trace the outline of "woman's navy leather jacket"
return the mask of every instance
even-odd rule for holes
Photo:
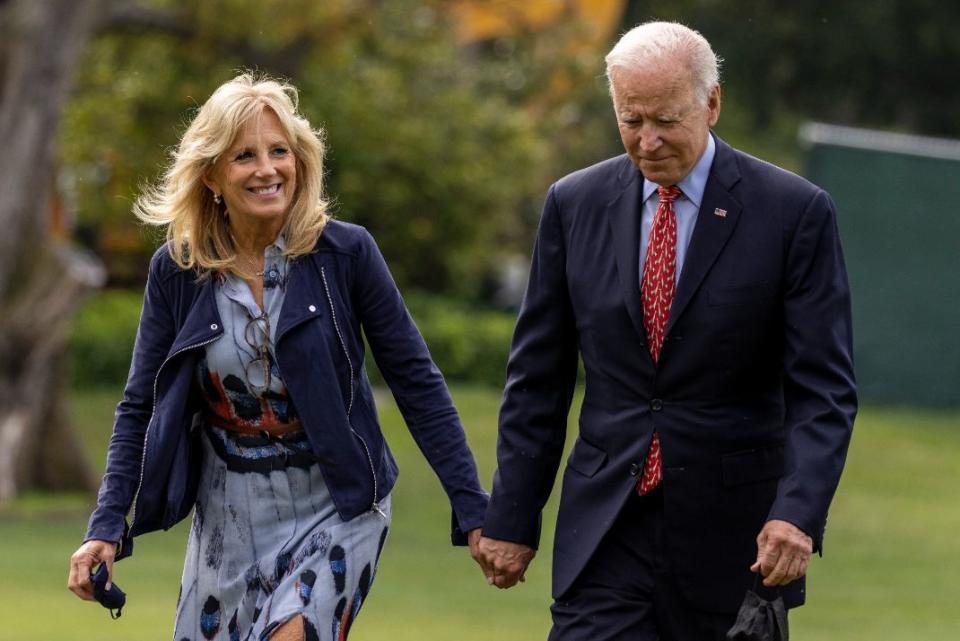
[[[453,543],[464,545],[466,531],[481,526],[487,502],[458,416],[441,375],[404,304],[375,241],[364,228],[343,222],[329,221],[312,253],[291,261],[275,342],[276,360],[341,518],[348,520],[375,508],[394,486],[398,468],[379,427],[372,391],[365,371],[362,332],[416,442],[439,477],[453,508]],[[223,335],[211,278],[198,282],[193,272],[180,269],[162,246],[151,261],[137,337],[123,399],[117,407],[104,478],[85,538],[121,542],[118,559],[132,553],[132,537],[159,529],[168,529],[188,515],[195,501],[200,470],[199,428],[204,407],[193,383],[196,363],[206,345]]]

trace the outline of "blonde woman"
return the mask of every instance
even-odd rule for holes
[[[174,525],[194,510],[175,622],[175,639],[344,639],[370,589],[390,523],[390,493],[397,475],[397,465],[381,433],[364,364],[363,333],[415,439],[445,488],[453,511],[453,542],[475,551],[487,501],[458,416],[444,382],[406,308],[373,238],[364,228],[330,219],[323,190],[323,139],[297,111],[297,91],[289,85],[244,74],[219,87],[203,106],[185,133],[163,180],[139,199],[134,211],[142,221],[167,228],[167,242],[151,260],[139,329],[126,388],[118,408],[103,481],[84,542],[71,559],[69,588],[82,599],[93,599],[91,572],[102,562],[112,575],[113,561],[131,554],[133,536]]]

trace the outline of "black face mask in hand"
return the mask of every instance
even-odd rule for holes
[[[111,585],[110,590],[105,589],[108,577],[106,564],[101,564],[96,573],[92,575],[91,580],[93,585],[94,597],[99,603],[110,610],[111,617],[115,619],[119,618],[121,614],[121,610],[125,603],[125,594],[115,583]],[[116,609],[116,613],[112,612]]]
[[[745,597],[737,616],[736,622],[726,634],[726,638],[730,641],[789,641],[789,633],[786,609],[782,597],[778,596],[773,602],[756,595],[757,581],[755,581],[754,590],[747,590]]]

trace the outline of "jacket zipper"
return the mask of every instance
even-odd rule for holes
[[[354,387],[354,368],[337,320],[335,309],[325,273],[325,268],[320,266],[321,277],[330,309],[332,321],[341,347],[347,361],[350,373],[350,395],[346,414],[351,433],[362,443],[369,464],[373,483],[373,500],[370,510],[376,512],[386,519],[386,515],[378,503],[378,486],[375,468],[369,448],[364,438],[353,428],[351,417],[355,394]]]
[[[131,505],[129,513],[130,521],[130,528],[133,529],[136,519],[136,503],[141,490],[145,472],[145,467],[146,451],[150,428],[152,425],[156,410],[157,402],[157,387],[160,375],[165,365],[173,358],[184,351],[200,347],[217,340],[223,334],[221,333],[204,341],[183,347],[167,357],[161,364],[157,371],[154,382],[153,389],[153,404],[149,421],[144,436],[140,474],[138,484]]]

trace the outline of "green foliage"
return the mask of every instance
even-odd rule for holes
[[[531,93],[543,92],[556,64],[555,49],[525,53],[525,82],[517,83],[516,60],[508,55],[484,55],[456,44],[447,14],[415,0],[313,2],[300,0],[277,5],[249,0],[190,0],[177,4],[182,31],[108,32],[92,43],[65,117],[60,152],[77,216],[102,254],[122,253],[137,245],[142,259],[157,241],[157,234],[138,232],[129,210],[140,184],[158,178],[168,149],[174,146],[195,108],[220,84],[247,67],[290,79],[301,91],[301,107],[315,127],[324,127],[329,145],[328,182],[338,217],[366,225],[376,237],[401,285],[478,301],[489,297],[504,253],[527,253],[543,192],[565,158],[577,156],[585,140],[571,135],[562,155],[551,154],[553,142],[568,138],[552,130],[554,119],[527,105]],[[110,265],[115,278],[132,281],[137,271]]]
[[[73,325],[69,346],[74,386],[83,388],[106,385],[119,386],[125,382],[130,363],[132,350],[139,320],[142,297],[140,292],[124,290],[107,290],[87,300],[79,312]]]
[[[311,59],[305,71],[304,89],[311,91],[310,108],[326,124],[332,149],[330,185],[339,202],[341,216],[372,229],[400,283],[436,292],[451,292],[472,299],[496,267],[498,232],[508,228],[536,179],[545,148],[529,114],[495,93],[481,93],[476,71],[453,42],[440,36],[451,29],[441,16],[422,6],[409,16],[403,3],[386,3],[376,16],[371,38],[355,42],[349,57],[333,65],[321,58]],[[323,79],[314,86],[310,79]]]
[[[408,306],[431,351],[432,356],[448,380],[474,382],[497,388],[504,384],[507,355],[515,321],[514,313],[479,308],[423,293],[407,296]],[[107,385],[122,386],[126,379],[143,296],[139,291],[121,290],[107,290],[88,300],[78,314],[70,341],[74,386],[84,388]],[[372,379],[379,382],[381,378],[374,362],[370,358],[367,369]]]
[[[604,47],[571,46],[583,25],[572,19],[549,29],[462,46],[442,3],[425,0],[289,0],[283,3],[248,0],[142,0],[139,4],[168,12],[174,18],[166,28],[111,29],[92,42],[81,69],[59,138],[63,188],[90,245],[107,258],[114,282],[140,282],[157,233],[138,229],[128,210],[142,182],[155,180],[194,109],[221,83],[246,67],[289,78],[301,89],[303,109],[315,125],[325,127],[330,148],[328,180],[339,216],[371,228],[402,286],[489,302],[504,255],[528,253],[545,187],[559,176],[621,151],[602,77]],[[960,90],[945,71],[960,54],[960,40],[952,36],[960,19],[960,4],[898,0],[867,5],[812,2],[783,5],[752,0],[730,7],[714,0],[629,1],[622,27],[653,18],[678,20],[702,31],[723,57],[724,107],[718,132],[740,148],[796,170],[801,166],[795,127],[806,119],[960,136]]]
[[[936,135],[960,137],[960,122],[955,115],[960,108],[960,88],[951,73],[960,54],[960,39],[955,37],[960,21],[960,4],[929,0],[889,0],[869,3],[820,0],[786,3],[746,0],[734,4],[707,0],[630,0],[624,20],[624,28],[651,19],[678,20],[702,32],[724,59],[723,73],[726,95],[736,99],[726,104],[746,111],[758,136],[779,125],[778,120],[783,113],[840,124],[893,129]]]
[[[514,313],[478,308],[451,300],[420,294],[406,297],[406,301],[413,317],[425,339],[435,362],[449,381],[472,382],[501,389],[505,382],[506,363],[515,322]],[[368,362],[368,372],[374,380],[380,381],[379,372]]]

